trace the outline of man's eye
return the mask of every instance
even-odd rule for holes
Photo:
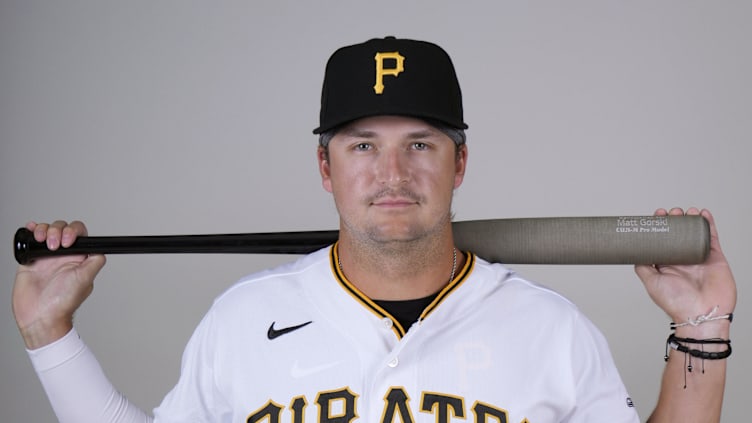
[[[429,147],[428,146],[426,143],[420,142],[416,142],[414,143],[413,144],[413,148],[416,150],[425,150]]]
[[[354,149],[358,151],[367,151],[367,150],[371,149],[371,145],[368,143],[359,143],[355,145]]]

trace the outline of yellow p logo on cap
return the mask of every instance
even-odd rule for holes
[[[396,77],[402,72],[404,71],[404,57],[397,52],[379,52],[375,54],[376,70],[376,82],[373,88],[376,94],[383,94],[384,88],[383,79],[384,75],[390,75]],[[384,59],[392,59],[396,60],[396,67],[384,69]]]

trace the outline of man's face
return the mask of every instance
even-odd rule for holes
[[[454,189],[459,187],[463,180],[467,156],[466,147],[462,146],[457,150],[453,141],[439,130],[419,119],[391,116],[379,116],[357,120],[341,129],[329,143],[328,160],[323,150],[319,149],[319,166],[324,188],[333,194],[344,231],[355,237],[380,243],[412,241],[445,227],[451,218],[451,202]]]

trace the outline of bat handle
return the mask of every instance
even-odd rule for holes
[[[25,228],[19,228],[13,238],[13,255],[18,263],[19,264],[28,264],[38,258],[64,254],[62,252],[58,253],[58,252],[47,249],[47,244],[38,241],[34,239],[34,232],[31,231]],[[71,249],[66,249],[65,254],[77,253],[75,251],[71,251]]]
[[[26,265],[41,257],[68,255],[81,254],[87,254],[85,246],[75,243],[71,246],[67,248],[60,248],[56,250],[49,250],[44,242],[35,241],[33,232],[26,228],[22,227],[15,232],[13,244],[14,252],[14,256],[17,262],[22,265]]]

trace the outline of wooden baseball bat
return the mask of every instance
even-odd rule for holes
[[[708,222],[701,216],[593,216],[587,217],[549,217],[476,220],[453,222],[453,230],[456,244],[460,249],[474,252],[477,256],[492,262],[515,264],[695,264],[703,262],[709,252],[710,238]],[[338,239],[338,230],[265,233],[186,235],[79,237],[72,246],[51,251],[42,243],[36,242],[31,232],[22,227],[16,233],[14,239],[14,257],[19,264],[27,264],[38,258],[50,256],[88,254],[213,253],[282,254],[306,254],[331,244]]]

